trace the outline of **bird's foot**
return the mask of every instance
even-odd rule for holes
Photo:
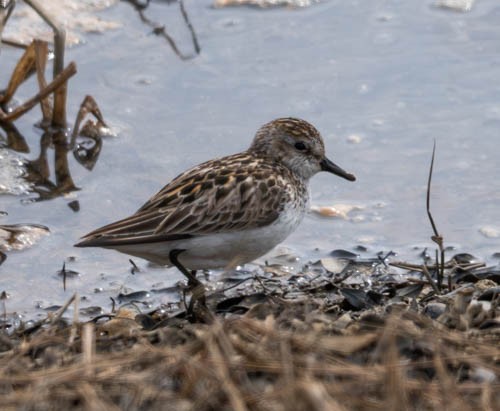
[[[175,249],[169,252],[169,258],[172,264],[188,278],[188,287],[191,292],[191,298],[188,305],[185,302],[188,318],[193,322],[206,322],[211,316],[206,305],[206,300],[205,287],[201,281],[196,278],[196,271],[194,270],[190,271],[179,262],[178,257],[184,250]]]

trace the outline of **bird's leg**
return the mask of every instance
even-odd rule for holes
[[[170,251],[169,256],[170,262],[183,274],[188,278],[188,284],[191,286],[196,286],[202,283],[196,278],[196,270],[190,271],[188,270],[179,262],[178,257],[182,252],[187,251],[183,249],[175,249]]]
[[[188,284],[192,292],[192,297],[187,310],[190,315],[193,311],[194,305],[198,300],[202,306],[206,306],[205,295],[205,289],[203,285],[196,277],[196,271],[194,270],[190,271],[187,269],[178,261],[178,256],[186,250],[180,249],[175,249],[170,251],[169,256],[170,261],[180,272],[186,276],[188,280]]]
[[[191,276],[189,277],[188,278],[188,286],[193,287],[200,285],[201,283],[196,277],[196,270],[191,270],[190,272]],[[186,271],[188,271],[187,269]]]

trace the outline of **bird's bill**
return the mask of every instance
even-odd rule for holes
[[[354,181],[357,179],[354,175],[347,172],[327,158],[324,158],[320,163],[322,171],[326,171],[334,174],[346,179],[350,181]]]

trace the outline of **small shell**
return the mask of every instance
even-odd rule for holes
[[[480,233],[487,238],[496,238],[500,237],[500,230],[494,227],[488,226],[484,226],[486,227],[481,227],[479,230]]]
[[[329,217],[347,219],[349,218],[348,214],[353,211],[359,211],[364,208],[359,206],[354,205],[344,204],[338,204],[334,206],[311,206],[311,211],[323,217]]]

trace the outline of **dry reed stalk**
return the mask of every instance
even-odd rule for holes
[[[225,392],[232,407],[236,411],[247,411],[248,409],[237,386],[234,382],[230,369],[231,365],[231,353],[232,349],[228,343],[223,339],[220,336],[223,331],[220,322],[215,322],[213,325],[214,329],[212,334],[207,342],[208,351],[213,360],[214,370],[218,377],[219,381]],[[219,340],[222,339],[225,350],[221,349]]]
[[[126,405],[130,409],[162,409],[167,403],[171,409],[208,411],[218,409],[269,411],[293,411],[307,409],[313,411],[353,409],[363,411],[402,409],[414,410],[477,409],[493,410],[500,399],[497,379],[486,383],[472,380],[460,381],[464,369],[477,369],[487,375],[500,376],[498,361],[498,336],[486,339],[481,334],[448,329],[437,322],[411,312],[402,312],[396,317],[384,316],[386,322],[377,327],[362,328],[362,321],[345,330],[342,336],[331,335],[331,328],[315,328],[313,312],[302,314],[284,309],[263,320],[246,317],[235,317],[229,320],[216,318],[213,324],[184,324],[178,328],[170,327],[147,332],[126,332],[129,322],[122,322],[123,332],[105,336],[103,324],[97,323],[93,332],[82,330],[81,339],[69,340],[70,328],[61,329],[61,322],[48,325],[30,336],[24,347],[11,349],[9,357],[0,357],[0,390],[5,394],[1,404],[6,408],[22,403],[64,409],[75,403],[82,409],[112,409]],[[51,368],[39,368],[55,351],[61,353],[61,363]],[[348,349],[350,337],[354,348]]]
[[[323,384],[317,381],[307,379],[297,383],[296,394],[304,399],[308,407],[307,409],[318,411],[347,411],[347,409],[336,400],[330,394]],[[293,404],[287,409],[291,410],[295,410],[297,409]]]
[[[92,367],[95,354],[95,332],[93,323],[85,323],[82,328],[82,345],[83,363],[85,366],[85,372],[86,376],[91,377],[92,375],[93,367]]]
[[[33,42],[35,45],[35,64],[39,89],[42,90],[47,87],[47,82],[44,75],[47,61],[48,51],[48,46],[47,42],[39,40],[34,40]],[[43,117],[42,124],[49,124],[52,116],[52,111],[48,96],[40,100],[40,104]]]
[[[282,389],[281,388],[282,402],[287,409],[292,409],[297,402],[296,393],[297,395],[297,384],[294,366],[294,358],[291,349],[289,340],[285,338],[281,338],[279,342],[280,356],[281,367],[282,371],[280,376]]]
[[[441,351],[440,347],[437,343],[434,348],[434,355],[433,359],[434,365],[436,371],[437,381],[440,388],[439,393],[441,402],[440,407],[451,409],[458,411],[473,411],[461,401],[457,400],[459,396],[458,390],[456,388],[456,382],[446,369],[447,368],[441,356]]]
[[[383,364],[386,370],[385,375],[385,395],[386,409],[389,411],[397,411],[408,408],[408,400],[406,390],[406,368],[403,360],[399,355],[396,338],[396,328],[400,319],[396,316],[391,316],[389,320],[379,343],[379,345],[384,351],[382,355],[383,359]]]
[[[35,42],[32,42],[25,51],[17,63],[14,69],[13,74],[5,91],[0,97],[0,103],[5,104],[11,100],[17,89],[33,72],[36,62]]]
[[[47,87],[39,92],[33,97],[17,107],[12,111],[8,113],[2,113],[0,116],[0,121],[7,122],[11,122],[15,120],[21,116],[28,111],[42,100],[64,85],[70,77],[76,74],[76,64],[72,61],[52,82],[47,85]]]
[[[492,387],[490,383],[484,383],[481,395],[481,407],[482,411],[494,411],[493,404],[493,392]]]
[[[64,314],[68,308],[77,298],[77,293],[74,293],[70,298],[55,314],[51,319],[50,323],[54,324],[61,319],[61,318]]]

